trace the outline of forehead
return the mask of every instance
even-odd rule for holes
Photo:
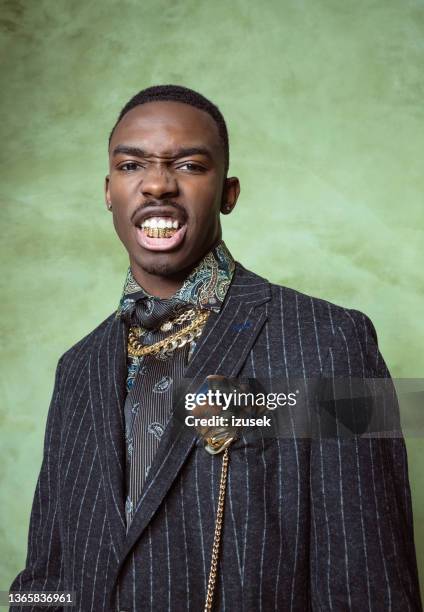
[[[222,155],[222,147],[218,127],[213,119],[207,112],[180,102],[168,101],[160,101],[156,102],[149,102],[135,107],[126,114],[117,125],[113,134],[110,146],[111,150],[118,144],[130,144],[140,146],[144,149],[148,149],[152,152],[163,153],[168,149],[172,150],[178,147],[200,145],[207,146],[218,155]]]

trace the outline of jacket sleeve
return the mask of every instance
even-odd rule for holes
[[[54,389],[48,412],[44,443],[43,459],[35,491],[30,519],[26,564],[25,568],[17,575],[10,587],[10,591],[24,591],[39,592],[52,591],[56,592],[65,590],[63,583],[62,549],[59,524],[58,501],[58,470],[61,428],[60,423],[60,388],[61,360],[59,360],[56,370]],[[36,612],[46,610],[46,607],[12,605],[9,611]],[[49,607],[50,610],[62,610],[63,606]]]
[[[361,312],[349,310],[335,330],[335,342],[329,349],[322,376],[329,382],[342,379],[346,382],[364,379],[373,387],[373,380],[390,386],[392,421],[384,436],[374,433],[347,435],[315,435],[312,440],[310,477],[311,493],[311,518],[310,575],[311,603],[313,611],[362,612],[366,610],[381,612],[388,610],[422,612],[414,541],[412,507],[405,442],[401,431],[396,393],[387,368],[378,348],[375,330],[370,320]],[[374,411],[388,409],[380,397],[372,398]],[[318,421],[322,417],[318,409]]]

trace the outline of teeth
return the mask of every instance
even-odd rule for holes
[[[153,238],[169,238],[173,236],[176,232],[177,231],[173,228],[161,228],[155,227],[157,228],[145,228],[145,233],[148,237]]]
[[[141,228],[153,228],[166,229],[164,228],[171,229],[178,229],[180,225],[178,220],[172,220],[171,218],[163,217],[164,218],[158,217],[152,217],[147,219],[141,223]]]

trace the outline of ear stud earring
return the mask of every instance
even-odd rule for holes
[[[108,210],[111,210],[112,209],[112,205],[110,204],[107,205]]]

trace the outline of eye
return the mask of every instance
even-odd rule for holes
[[[139,163],[131,161],[121,164],[118,168],[118,169],[123,171],[125,172],[129,172],[137,170],[137,168],[141,167]]]
[[[199,164],[192,162],[184,162],[178,166],[178,169],[187,170],[190,172],[204,172],[205,168]]]

